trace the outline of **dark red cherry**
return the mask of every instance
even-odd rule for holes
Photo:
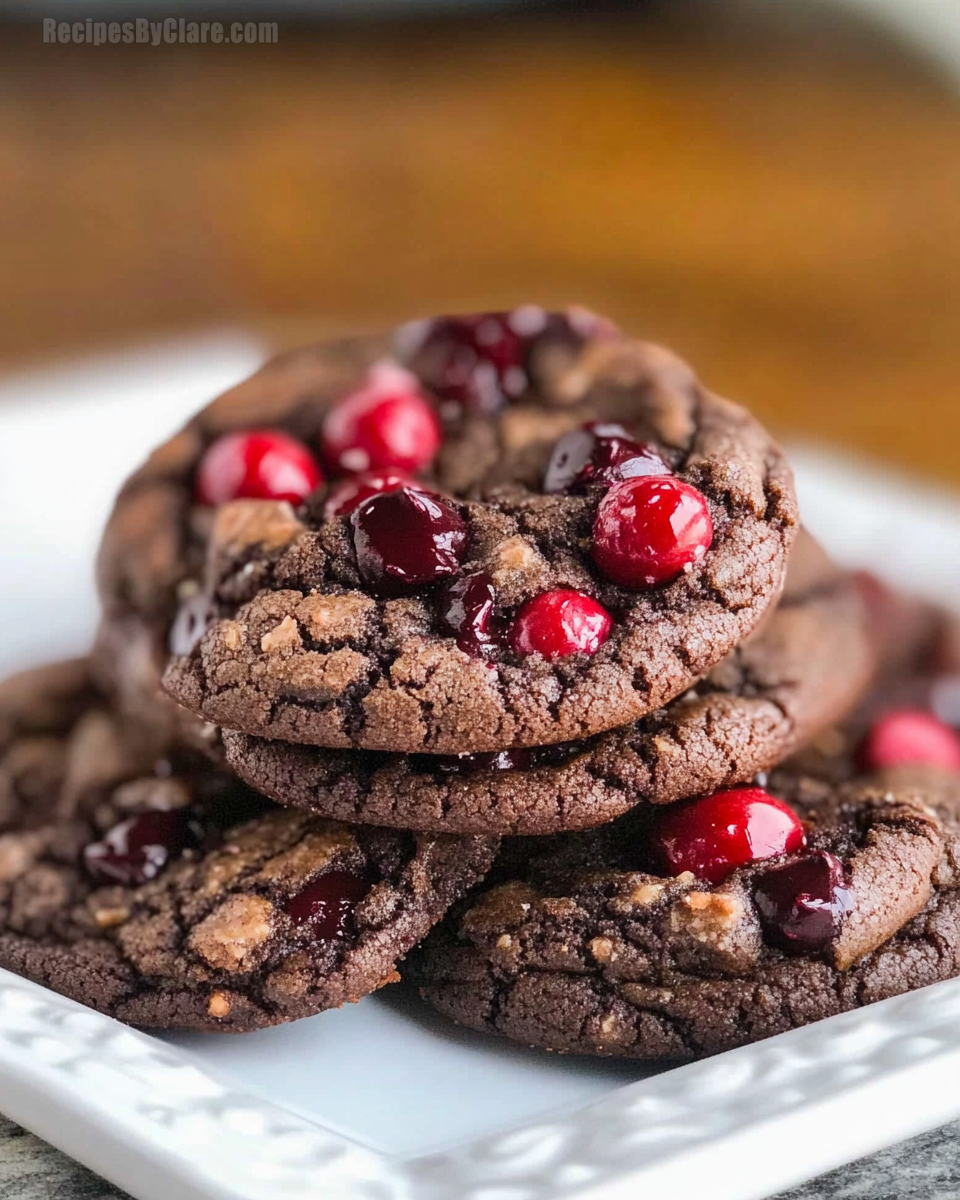
[[[384,363],[373,367],[364,386],[342,399],[330,410],[323,424],[321,446],[324,458],[335,473],[343,474],[394,469],[406,472],[416,472],[428,466],[435,456],[441,443],[440,425],[432,406],[419,390],[419,383],[413,375],[394,364]]]
[[[820,851],[764,872],[755,885],[754,897],[766,940],[771,944],[787,952],[809,953],[823,950],[838,934],[843,915],[853,909],[853,897],[846,885],[842,863],[830,853]]]
[[[594,524],[592,557],[597,567],[606,578],[622,587],[637,590],[649,588],[665,583],[702,561],[713,542],[712,518],[704,496],[692,486],[676,478],[639,477],[614,484],[600,502]]]
[[[129,818],[112,827],[101,840],[87,845],[83,853],[84,863],[88,874],[98,883],[137,886],[157,876],[171,859],[187,848],[198,844],[202,834],[190,811],[186,808],[162,811],[149,811]]]
[[[396,490],[402,487],[412,487],[418,490],[430,491],[409,474],[395,470],[363,472],[344,478],[333,484],[324,504],[323,515],[326,520],[349,514],[365,500],[374,495]]]
[[[593,422],[562,437],[555,446],[545,473],[544,490],[547,494],[584,492],[592,483],[607,486],[624,479],[642,476],[667,476],[672,474],[670,467],[651,447],[631,439],[621,425]]]
[[[801,850],[807,844],[803,828],[795,813],[782,801],[759,788],[748,787],[722,791],[667,808],[655,821],[652,843],[668,873],[675,876],[687,871],[712,884],[719,883],[734,870],[755,861]]]
[[[198,465],[195,488],[197,502],[204,505],[216,506],[239,498],[285,500],[298,505],[322,482],[323,476],[318,464],[304,444],[276,430],[251,430],[244,432],[228,433],[215,440],[206,451]]]
[[[485,413],[495,412],[508,400],[522,395],[528,385],[526,362],[528,335],[518,324],[517,318],[525,309],[517,313],[497,312],[439,319],[432,323],[418,354],[425,380],[440,398]],[[538,313],[541,327],[545,318],[541,310],[531,310]]]
[[[539,653],[548,659],[579,653],[594,654],[608,638],[613,625],[612,617],[599,603],[583,593],[568,589],[559,589],[539,595],[526,602],[517,613],[510,631],[511,644],[516,652],[523,655]]]
[[[493,581],[486,572],[478,572],[457,579],[444,587],[439,597],[438,608],[439,623],[443,631],[456,637],[458,648],[473,657],[482,657],[490,651],[494,641],[491,625],[495,596]]]
[[[371,884],[364,877],[345,870],[335,870],[327,872],[289,899],[283,908],[297,928],[306,932],[316,941],[331,941],[352,932],[354,910],[359,901],[369,892]]]
[[[419,587],[456,576],[467,547],[468,531],[466,524],[453,505],[442,499],[408,487],[378,494],[364,501],[350,516],[359,570],[366,584],[379,595],[403,595]]]
[[[876,721],[863,742],[860,755],[863,767],[868,770],[878,770],[907,763],[930,764],[952,771],[960,771],[960,735],[952,728],[931,713],[920,709],[900,709],[889,712]]]

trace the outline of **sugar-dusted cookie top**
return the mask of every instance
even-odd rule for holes
[[[478,833],[543,834],[598,825],[641,803],[667,804],[721,787],[751,781],[850,711],[868,685],[876,660],[876,640],[869,627],[858,579],[832,565],[810,536],[802,534],[793,548],[784,595],[762,625],[698,684],[659,711],[626,726],[577,742],[464,756],[408,755],[327,749],[222,731],[227,761],[247,782],[278,801],[332,817],[409,828]]]
[[[139,741],[90,685],[83,663],[66,663],[0,683],[0,965],[123,1021],[146,1026],[242,1031],[296,1019],[354,1000],[397,978],[396,963],[488,868],[498,843],[493,838],[420,835],[346,824],[276,807],[190,751]]]
[[[687,689],[749,634],[779,593],[798,520],[790,472],[778,448],[748,412],[705,391],[687,366],[663,349],[626,339],[597,318],[528,310],[428,323],[419,331],[312,348],[282,358],[212,405],[148,462],[122,492],[99,559],[108,665],[120,683],[137,675],[123,659],[156,664],[167,649],[174,655],[165,686],[180,703],[207,722],[257,735],[319,745],[445,754],[490,751],[578,739],[640,718]]]

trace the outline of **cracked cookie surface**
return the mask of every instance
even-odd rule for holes
[[[693,691],[630,726],[604,733],[586,743],[463,759],[332,751],[223,731],[227,762],[252,786],[275,800],[332,817],[401,827],[476,833],[541,834],[602,824],[644,801],[664,804],[748,780],[773,766],[851,709],[870,678],[874,655],[859,587],[853,577],[834,568],[810,536],[802,533],[793,549],[783,598],[758,630],[701,681]]]
[[[787,552],[798,529],[791,474],[778,448],[744,410],[705,391],[685,363],[659,348],[617,337],[584,342],[571,359],[531,377],[531,387],[492,416],[437,405],[445,440],[421,482],[451,497],[469,535],[462,573],[487,573],[495,589],[496,619],[508,624],[525,602],[552,588],[585,592],[614,616],[613,632],[595,653],[549,659],[499,645],[482,661],[465,653],[439,627],[430,589],[393,600],[372,594],[359,570],[349,517],[323,518],[324,488],[295,511],[281,502],[238,502],[228,517],[193,502],[193,475],[206,446],[223,430],[270,424],[314,444],[326,413],[390,347],[390,339],[363,339],[286,356],[220,399],[151,459],[122,492],[101,549],[99,575],[105,610],[98,663],[129,698],[155,706],[155,680],[183,604],[197,604],[201,626],[214,619],[192,652],[177,654],[165,677],[169,694],[204,721],[256,735],[330,747],[459,754],[574,740],[626,723],[662,707],[717,663],[755,627],[782,587]],[[713,543],[694,569],[648,591],[630,591],[603,578],[590,559],[590,541],[600,494],[543,494],[544,473],[557,439],[593,421],[618,422],[660,454],[677,480],[702,492],[713,524]]]
[[[27,673],[0,686],[0,965],[133,1025],[243,1031],[293,1020],[354,1000],[397,978],[395,965],[467,888],[481,878],[495,854],[496,839],[419,835],[346,824],[277,808],[197,755],[138,743],[89,683],[86,663],[76,662]]]
[[[634,814],[592,833],[563,836],[539,846],[508,844],[496,869],[504,881],[466,901],[426,942],[404,971],[431,1004],[458,1023],[544,1049],[645,1059],[683,1059],[716,1053],[960,973],[960,877],[960,777],[917,767],[888,776],[838,785],[801,775],[780,774],[777,793],[791,799],[808,823],[808,851],[826,852],[842,863],[849,909],[815,953],[788,953],[769,942],[760,898],[766,880],[791,859],[754,862],[713,887],[688,874],[669,879],[643,868],[644,837]]]
[[[778,859],[760,859],[712,886],[692,877],[664,877],[656,852],[657,811],[639,809],[601,829],[540,839],[507,839],[487,882],[429,938],[408,971],[438,1008],[459,1022],[547,1048],[644,1058],[700,1057],[960,974],[960,774],[912,758],[905,746],[901,762],[864,776],[861,761],[875,723],[908,702],[960,728],[955,686],[960,670],[956,616],[923,601],[887,591],[868,579],[865,587],[880,661],[874,684],[853,713],[771,774],[767,787],[809,822],[806,848],[787,857],[788,863],[824,849],[842,863],[849,904],[825,938],[785,954],[783,940],[764,926],[764,878],[777,878]]]

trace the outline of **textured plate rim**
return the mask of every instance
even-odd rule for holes
[[[5,971],[0,971],[0,1074],[3,1108],[12,1118],[141,1200],[333,1200],[608,1200],[629,1195],[658,1200],[708,1193],[717,1200],[753,1200],[960,1115],[960,980],[943,982],[623,1087],[600,1099],[440,1153],[404,1158],[382,1154],[218,1079],[188,1054]]]

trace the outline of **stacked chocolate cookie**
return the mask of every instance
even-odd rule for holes
[[[960,740],[921,706],[875,718],[862,705],[882,652],[884,687],[927,688],[934,654],[947,662],[952,625],[922,606],[898,605],[832,564],[800,526],[790,471],[781,451],[748,412],[707,392],[683,362],[581,311],[551,314],[534,309],[441,320],[291,353],[212,403],[133,475],[121,491],[98,558],[103,620],[91,660],[21,677],[0,689],[0,963],[133,1023],[242,1031],[300,1017],[361,997],[405,970],[438,1009],[460,1022],[542,1047],[649,1058],[710,1053],[960,969],[952,931],[960,792]],[[866,737],[867,766],[896,773],[856,778],[851,746]]]

